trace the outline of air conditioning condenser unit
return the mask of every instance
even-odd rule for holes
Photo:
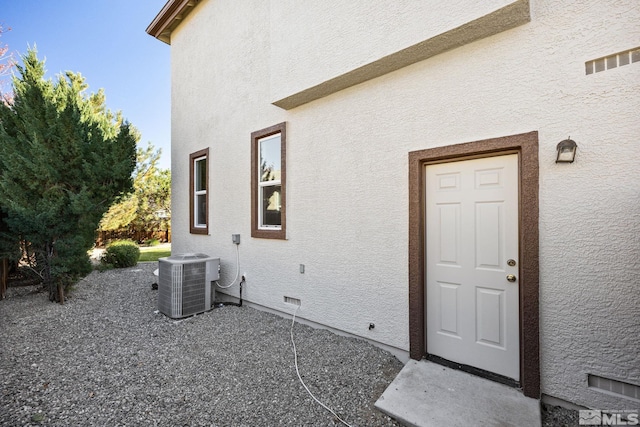
[[[169,256],[159,259],[158,288],[158,308],[160,312],[171,318],[181,318],[201,313],[210,309],[214,299],[214,289],[211,282],[219,279],[219,270],[220,260],[201,253],[186,253]]]

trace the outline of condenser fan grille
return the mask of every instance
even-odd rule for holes
[[[206,268],[205,263],[199,263],[197,264],[187,264],[182,266],[183,271],[182,292],[182,298],[181,305],[183,317],[185,316],[202,312],[206,310],[205,303],[205,276]]]

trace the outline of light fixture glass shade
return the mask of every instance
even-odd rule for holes
[[[556,163],[572,163],[575,159],[575,157],[577,146],[576,142],[570,139],[566,139],[557,144],[557,156]]]

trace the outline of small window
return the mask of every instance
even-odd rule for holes
[[[204,149],[190,155],[190,232],[194,234],[208,234],[208,159],[209,149]]]
[[[286,143],[285,122],[251,134],[252,143],[251,179],[252,187],[252,237],[286,239],[286,205],[285,201],[286,163]]]

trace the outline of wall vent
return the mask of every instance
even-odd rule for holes
[[[301,300],[299,299],[286,296],[284,296],[284,302],[290,304],[300,306],[301,304]]]
[[[603,71],[637,62],[640,62],[640,47],[636,48],[614,54],[604,57],[588,61],[585,64],[585,70],[587,75]]]
[[[588,387],[606,393],[640,402],[640,386],[620,381],[588,374]]]

